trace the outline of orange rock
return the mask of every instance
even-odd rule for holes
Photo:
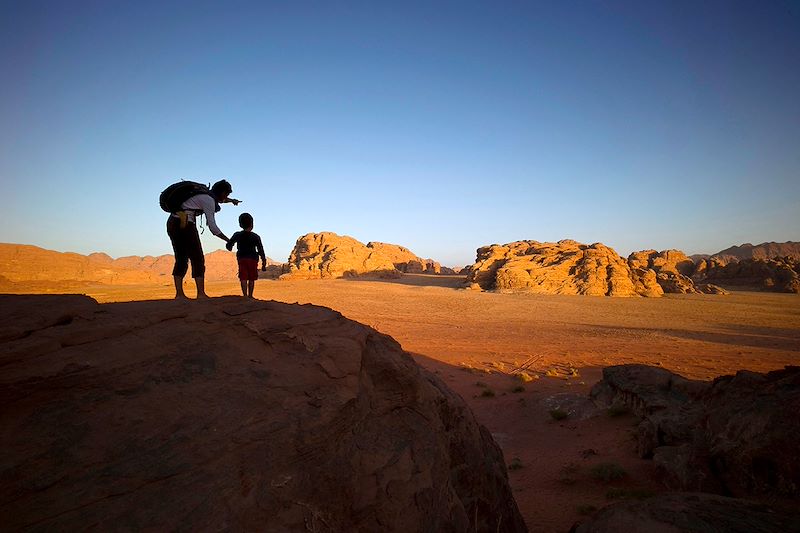
[[[563,240],[556,243],[543,243],[536,241],[519,241],[502,245],[490,245],[478,249],[476,263],[471,267],[466,283],[471,284],[475,283],[485,290],[497,290],[501,292],[522,291],[536,293],[593,295],[598,296],[661,296],[663,292],[658,284],[652,271],[645,269],[631,269],[626,261],[612,249],[600,243],[585,245],[572,240]]]

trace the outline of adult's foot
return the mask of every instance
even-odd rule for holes
[[[205,293],[198,293],[197,295],[197,299],[207,299],[210,297]]]

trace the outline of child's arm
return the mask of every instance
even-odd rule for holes
[[[261,258],[262,264],[262,271],[266,271],[266,258],[265,253],[262,242],[260,236],[257,236],[256,248],[257,252]]]

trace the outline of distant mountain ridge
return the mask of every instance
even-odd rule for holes
[[[709,256],[711,257],[725,260],[760,259],[769,259],[779,257],[789,257],[793,259],[800,260],[800,242],[788,241],[783,243],[771,242],[766,242],[756,245],[749,243],[745,243],[738,246],[733,246]]]
[[[171,284],[174,258],[171,254],[156,256],[130,256],[114,259],[104,253],[97,252],[87,255],[68,252],[59,252],[30,245],[0,243],[0,281],[15,283],[32,282],[60,282],[71,281],[108,284],[137,284],[144,283]],[[206,279],[211,281],[237,280],[237,264],[234,251],[218,250],[205,255],[206,263]],[[280,264],[267,257],[267,264]]]

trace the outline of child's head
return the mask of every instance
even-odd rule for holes
[[[247,213],[242,213],[238,219],[240,227],[245,230],[252,230],[254,222],[251,214]]]

